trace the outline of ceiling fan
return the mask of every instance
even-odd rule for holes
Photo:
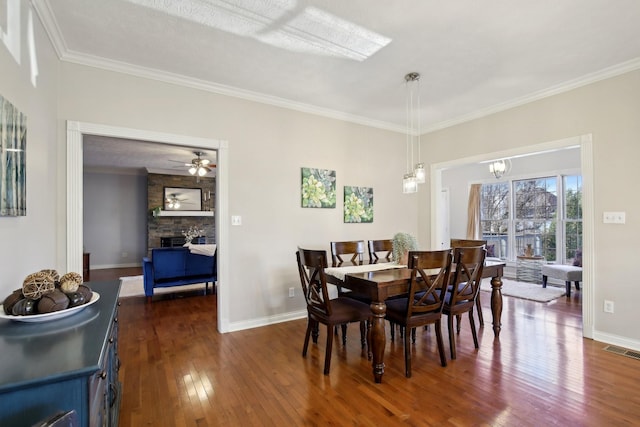
[[[191,163],[185,163],[185,166],[189,166],[188,172],[192,175],[204,176],[207,173],[211,171],[211,167],[215,167],[216,166],[211,164],[209,159],[203,159],[202,157],[205,153],[198,151],[194,151],[194,153],[197,157],[191,160]]]
[[[191,175],[195,175],[198,179],[211,171],[211,169],[216,167],[216,165],[212,164],[210,160],[202,157],[206,154],[198,150],[193,152],[196,156],[196,158],[192,158],[191,163],[183,163],[188,169],[188,171]]]

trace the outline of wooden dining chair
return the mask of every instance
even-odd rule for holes
[[[473,313],[477,298],[479,293],[483,267],[486,256],[486,249],[477,245],[477,247],[455,248],[453,254],[453,262],[455,265],[455,269],[451,283],[447,288],[447,292],[444,303],[443,309],[443,313],[448,316],[447,322],[450,346],[451,358],[456,360],[456,350],[454,333],[453,328],[453,318],[455,315],[459,319],[462,314],[468,313],[475,349],[479,348],[476,328]],[[460,322],[458,322],[458,326],[457,335],[460,331],[459,328]]]
[[[450,239],[450,247],[453,249],[457,248],[480,247],[487,248],[487,240],[461,239]],[[484,323],[483,314],[481,306],[480,295],[477,295],[476,301],[477,313],[480,327],[484,327]],[[460,318],[458,318],[457,323],[457,332],[460,333]]]
[[[362,265],[364,262],[364,253],[365,249],[364,240],[358,241],[334,241],[330,242],[332,259],[332,267],[337,267],[345,265]]]
[[[392,262],[393,243],[391,239],[386,240],[368,240],[368,248],[369,260],[370,264],[374,264],[380,261],[385,262]]]
[[[386,319],[403,327],[405,331],[404,336],[405,376],[411,378],[411,357],[410,337],[415,344],[415,327],[434,324],[440,361],[443,367],[447,365],[442,335],[441,322],[443,306],[450,278],[452,261],[452,255],[450,250],[441,250],[439,251],[409,251],[408,256],[408,266],[411,270],[411,277],[408,297],[400,298],[387,301]]]
[[[370,324],[369,320],[372,314],[369,305],[363,303],[351,298],[341,297],[330,299],[328,293],[326,278],[324,270],[327,266],[327,260],[326,251],[301,249],[296,252],[297,262],[301,284],[307,307],[308,319],[303,348],[302,356],[306,357],[310,337],[313,333],[313,342],[317,344],[318,338],[319,324],[327,325],[327,338],[325,354],[324,374],[328,375],[330,371],[332,348],[334,337],[334,330],[337,325],[344,325],[354,322],[360,322],[361,342],[363,348],[370,343]]]

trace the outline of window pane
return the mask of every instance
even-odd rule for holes
[[[487,184],[482,185],[481,196],[481,227],[483,240],[487,240],[488,256],[498,257],[506,260],[508,253],[509,213],[509,182],[499,182],[501,183]]]
[[[582,219],[582,206],[581,202],[582,190],[582,181],[581,176],[564,176],[565,200],[565,217],[568,219]]]
[[[540,178],[514,181],[515,199],[515,216],[514,221],[516,249],[516,255],[524,255],[526,246],[531,245],[534,256],[542,256],[549,261],[554,261],[556,257],[556,236],[557,192],[557,182],[555,177],[545,177]]]
[[[564,183],[565,217],[564,225],[565,247],[565,259],[568,263],[575,259],[576,253],[582,249],[582,177],[578,175],[576,176],[563,176]]]

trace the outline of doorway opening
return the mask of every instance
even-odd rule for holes
[[[228,250],[228,230],[223,219],[227,217],[228,201],[228,176],[227,172],[228,156],[228,141],[156,132],[147,130],[143,130],[73,121],[67,121],[67,128],[66,225],[66,263],[67,271],[82,271],[83,253],[83,139],[85,135],[92,135],[128,139],[187,147],[201,147],[207,150],[216,150],[217,154],[215,218],[216,239],[218,243],[218,290],[217,303],[218,329],[221,333],[228,331],[229,318],[228,279]]]
[[[593,294],[593,234],[594,226],[593,203],[593,168],[592,139],[590,134],[518,148],[502,152],[491,153],[431,165],[431,238],[433,247],[439,247],[448,221],[442,214],[447,210],[441,208],[442,201],[440,196],[443,188],[443,172],[448,169],[489,161],[496,158],[507,158],[528,155],[532,153],[542,153],[576,147],[580,149],[580,167],[582,178],[583,236],[583,259],[584,263],[583,272],[582,297],[582,329],[584,337],[593,338],[593,320],[595,311]]]

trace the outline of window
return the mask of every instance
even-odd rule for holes
[[[582,181],[581,176],[564,176],[563,182],[564,194],[564,206],[563,225],[562,229],[564,233],[565,249],[563,263],[576,258],[577,252],[582,250]]]
[[[508,244],[509,240],[508,235],[510,215],[509,212],[510,187],[508,182],[502,182],[482,185],[481,194],[481,227],[483,239],[487,241],[488,249],[492,248],[490,255],[504,259],[508,258]]]
[[[519,255],[523,255],[530,244],[534,255],[544,257],[548,262],[570,263],[582,247],[582,181],[579,175],[562,176],[540,177],[502,182],[483,184],[481,192],[481,226],[483,239],[487,240],[488,246],[493,245],[494,256],[513,260]]]
[[[557,207],[557,181],[555,177],[547,177],[513,181],[515,197],[515,214],[514,218],[516,255],[525,254],[525,248],[530,245],[535,256],[543,256],[549,261],[556,259],[556,250],[555,227]]]

